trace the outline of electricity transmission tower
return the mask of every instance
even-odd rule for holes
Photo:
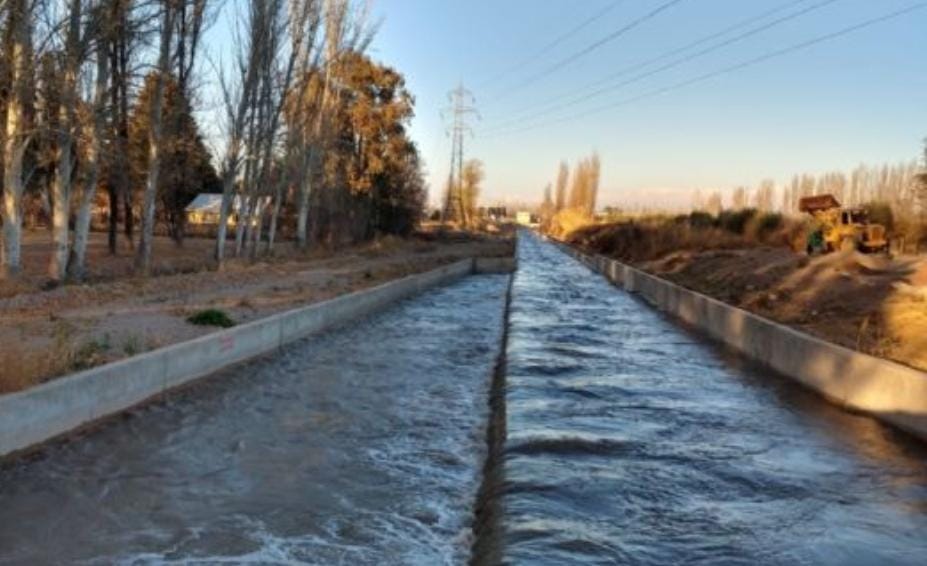
[[[464,139],[466,134],[473,135],[473,131],[467,122],[472,117],[480,118],[475,106],[475,100],[471,92],[464,87],[462,83],[456,88],[447,94],[451,105],[442,111],[442,116],[451,121],[447,127],[447,133],[452,139],[451,156],[446,197],[442,217],[442,221],[470,222],[464,204],[462,190],[462,175],[464,159]]]

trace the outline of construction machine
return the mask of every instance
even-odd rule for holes
[[[827,194],[801,198],[799,204],[800,211],[807,213],[815,219],[816,228],[808,236],[807,253],[855,250],[866,253],[888,252],[889,243],[885,226],[869,222],[867,211],[861,208],[843,208],[833,195]]]

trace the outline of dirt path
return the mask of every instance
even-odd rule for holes
[[[45,291],[39,290],[41,275],[27,274],[16,289],[8,284],[4,298],[0,298],[0,393],[22,389],[50,378],[212,332],[216,328],[192,325],[186,320],[192,313],[209,308],[222,309],[235,321],[241,323],[432,268],[467,257],[511,255],[512,242],[498,238],[474,238],[469,240],[434,242],[390,239],[330,254],[319,252],[306,255],[296,254],[257,263],[237,262],[221,272],[206,270],[191,273],[198,257],[201,268],[207,267],[209,248],[197,241],[172,256],[165,256],[162,262],[187,265],[182,272],[145,279],[119,277],[125,266],[105,266],[109,274],[96,273],[97,281],[87,285],[68,285]],[[129,261],[118,257],[117,265]]]

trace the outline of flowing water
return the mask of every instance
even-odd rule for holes
[[[485,449],[486,397],[499,343],[508,276],[480,276],[414,298],[370,319],[287,347],[270,357],[239,366],[110,422],[80,438],[47,447],[32,458],[7,463],[0,472],[0,564],[109,563],[402,564],[433,565],[464,562],[469,552],[471,513]]]
[[[921,445],[867,418],[843,412],[775,376],[747,365],[671,323],[548,244],[530,236],[521,238],[510,316],[507,367],[507,436],[502,457],[502,557],[511,564],[927,564],[927,454]]]
[[[477,507],[478,561],[523,564],[927,564],[927,452],[922,445],[865,417],[851,415],[687,332],[534,236],[522,236],[511,304],[505,374],[497,374],[492,425],[490,465]],[[468,561],[474,504],[486,445],[490,377],[499,345],[507,276],[475,277],[405,302],[377,316],[289,346],[273,355],[226,371],[65,442],[53,443],[33,456],[7,462],[0,470],[0,564],[74,563],[457,564]]]

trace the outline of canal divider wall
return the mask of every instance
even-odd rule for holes
[[[565,244],[557,244],[563,250],[626,291],[637,294],[653,306],[700,330],[744,355],[804,385],[845,408],[866,413],[927,440],[927,373],[892,361],[868,355],[822,340],[675,284],[615,260],[601,256],[589,256]]]
[[[139,404],[148,399],[232,365],[272,351],[288,343],[373,313],[397,301],[475,273],[501,273],[514,271],[515,258],[473,258],[446,265],[431,271],[406,277],[363,290],[261,319],[51,381],[24,391],[0,396],[0,457],[27,449]]]

